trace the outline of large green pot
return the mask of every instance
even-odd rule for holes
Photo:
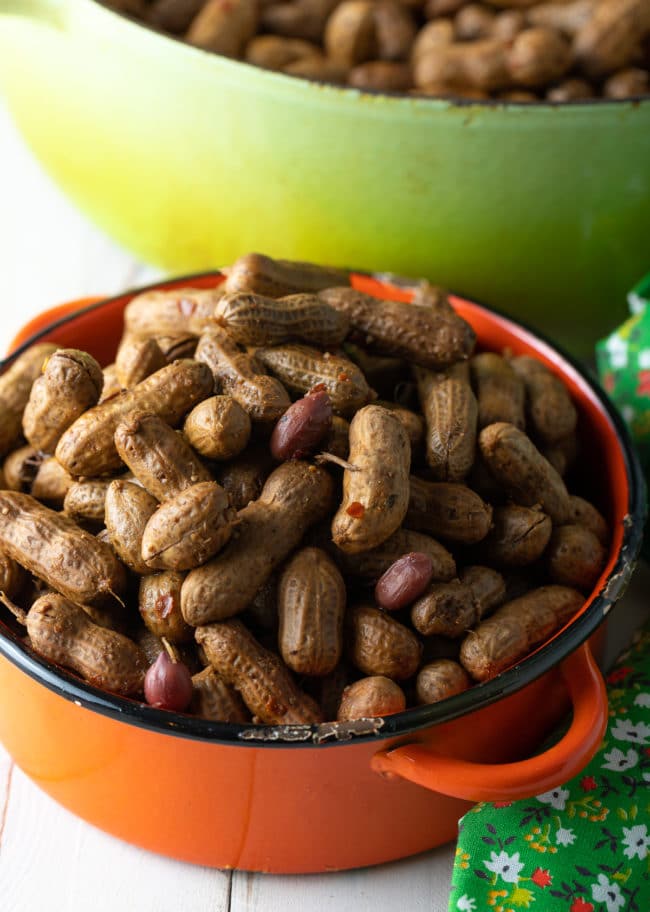
[[[111,235],[146,259],[176,272],[214,267],[252,248],[279,255],[423,276],[511,311],[584,351],[623,314],[625,290],[648,268],[650,257],[650,101],[567,105],[457,104],[438,100],[380,96],[313,84],[212,55],[156,33],[89,0],[0,0],[0,74],[12,112],[33,150],[70,196]]]

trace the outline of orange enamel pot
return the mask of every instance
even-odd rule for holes
[[[610,519],[613,535],[608,562],[592,594],[569,624],[530,656],[492,680],[445,701],[367,723],[282,727],[222,724],[164,712],[99,691],[32,654],[7,626],[0,626],[0,738],[18,764],[46,793],[85,820],[127,841],[174,858],[216,867],[287,873],[330,871],[374,864],[418,853],[454,838],[458,819],[474,801],[527,797],[547,791],[577,773],[594,754],[607,722],[605,686],[592,654],[602,646],[605,617],[626,586],[639,550],[645,513],[645,491],[640,468],[624,426],[602,392],[572,360],[522,326],[475,303],[454,298],[455,307],[475,327],[481,347],[534,354],[564,378],[578,407],[585,454],[584,485]],[[39,316],[17,337],[16,347],[38,338],[87,349],[105,364],[113,359],[122,327],[122,310],[136,291],[103,302],[67,305]],[[393,279],[392,284],[357,274],[357,287],[407,301],[413,290]],[[555,745],[539,754],[535,751],[572,705],[574,715],[567,731]],[[218,273],[159,283],[165,289],[190,284],[209,288],[223,279]]]

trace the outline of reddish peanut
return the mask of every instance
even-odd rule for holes
[[[262,647],[238,620],[233,620],[199,627],[195,634],[197,642],[202,646],[211,665],[226,681],[238,691],[256,721],[272,725],[283,724],[311,724],[323,721],[321,712],[312,699],[298,689],[288,670],[279,657]]]
[[[233,531],[236,514],[224,489],[214,481],[207,481],[188,487],[169,499],[156,510],[147,523],[142,536],[142,559],[150,566],[161,569],[178,570],[189,570],[199,566],[214,556],[229,540]]]
[[[230,267],[225,287],[226,292],[251,292],[268,297],[277,298],[308,292],[314,293],[335,285],[344,285],[349,282],[348,274],[344,271],[312,264],[286,260],[276,260],[261,254],[253,253],[241,257]],[[300,5],[294,2],[293,6]]]
[[[349,331],[349,323],[346,316],[328,305],[313,294],[296,294],[276,299],[249,292],[237,292],[224,295],[215,308],[215,317],[218,323],[224,326],[237,342],[248,345],[274,345],[293,340],[313,344],[323,348],[337,347],[343,340]]]
[[[483,540],[490,530],[492,518],[492,508],[477,494],[465,485],[440,482],[426,482],[411,474],[409,482],[409,502],[405,522],[409,528],[463,544],[473,544]]]
[[[212,397],[201,402],[188,415],[183,428],[184,435],[195,450],[206,458],[222,461],[226,461],[238,455],[247,446],[251,432],[251,422],[249,416],[239,403],[230,396],[223,395]]]
[[[375,584],[388,569],[404,555],[414,551],[426,554],[432,561],[433,571],[432,580],[451,580],[456,574],[456,566],[453,556],[446,548],[429,536],[402,528],[400,528],[378,547],[359,554],[339,556],[348,575],[359,578],[369,584]]]
[[[569,495],[561,477],[523,432],[509,424],[499,422],[484,428],[479,437],[479,445],[484,459],[491,473],[502,486],[515,503],[526,507],[540,504],[543,510],[555,522],[564,522],[569,514]]]
[[[429,555],[421,552],[411,552],[401,557],[385,571],[378,581],[375,587],[375,599],[380,607],[392,611],[402,609],[418,598],[427,587],[433,578],[434,574],[434,563]]]
[[[343,480],[343,500],[332,522],[332,538],[337,547],[348,554],[370,550],[383,542],[400,527],[407,511],[409,494],[410,441],[400,421],[390,411],[371,404],[357,412],[350,425],[350,467],[345,469]]]
[[[204,290],[193,288],[182,288],[171,290],[145,292],[133,298],[126,308],[124,316],[126,332],[141,336],[172,335],[183,333],[192,333],[198,335],[207,330],[214,324],[214,309],[224,290],[223,286],[214,289]]]
[[[265,423],[276,421],[290,405],[289,397],[283,386],[274,378],[267,376],[257,358],[244,352],[223,328],[217,327],[202,336],[196,351],[196,357],[199,362],[203,362],[210,368],[218,391],[231,395],[249,415],[252,420]]]
[[[140,580],[138,606],[143,621],[148,630],[157,637],[164,638],[173,643],[182,643],[191,641],[193,637],[193,630],[183,619],[181,612],[181,588],[184,578],[183,574],[171,571],[166,571],[161,573],[144,577]]]
[[[523,430],[525,426],[525,390],[523,382],[506,359],[495,353],[487,352],[474,356],[470,363],[472,379],[475,387],[478,404],[478,429],[499,421],[505,421]]]
[[[274,570],[296,547],[309,527],[326,516],[331,506],[333,495],[333,482],[325,470],[299,461],[282,463],[267,479],[260,497],[238,513],[239,526],[236,534],[220,554],[204,565],[190,572],[183,586],[182,609],[186,621],[195,626],[230,617],[244,610]]]
[[[298,674],[322,676],[332,672],[341,658],[343,643],[343,618],[346,602],[346,586],[336,566],[323,550],[309,547],[299,550],[285,567],[280,578],[278,594],[279,627],[278,640],[280,652],[287,666]]]
[[[0,547],[23,567],[74,602],[97,607],[115,607],[126,584],[124,568],[115,557],[110,547],[79,527],[67,517],[49,510],[28,495],[0,490]]]
[[[19,442],[22,431],[22,417],[30,396],[32,385],[39,376],[44,365],[49,357],[57,350],[57,346],[47,343],[42,343],[30,347],[16,359],[0,378],[0,457],[5,455]]]
[[[596,583],[605,563],[607,552],[595,534],[587,528],[580,525],[568,524],[554,529],[546,554],[549,576],[554,582],[586,591],[590,591]]]
[[[468,474],[474,462],[476,441],[478,406],[469,382],[469,372],[467,364],[457,364],[441,374],[418,368],[416,374],[421,404],[426,424],[426,458],[436,480],[453,482],[460,481]]]
[[[41,376],[36,379],[32,387],[22,420],[25,437],[39,451],[53,453],[57,443],[64,431],[87,409],[97,404],[103,388],[103,375],[100,366],[88,353],[73,349],[60,349],[48,358]]]
[[[415,674],[420,660],[421,646],[416,636],[406,627],[384,612],[371,605],[361,604],[353,607],[349,612],[349,648],[350,658],[354,665],[366,675],[381,675],[396,680],[403,680],[411,677]]]
[[[303,345],[296,344],[257,349],[256,357],[274,374],[290,392],[302,395],[314,390],[324,390],[329,395],[334,412],[346,416],[352,415],[372,398],[372,394],[362,373],[354,363],[346,358]]]
[[[384,716],[404,711],[406,707],[406,698],[401,688],[389,678],[379,675],[362,678],[344,689],[337,714],[337,720],[341,722]]]
[[[542,362],[530,356],[521,356],[511,360],[512,367],[523,381],[526,392],[528,417],[531,423],[531,432],[547,444],[553,444],[566,437],[574,434],[577,420],[577,413],[563,382],[548,369]]]
[[[152,568],[141,557],[142,538],[148,521],[158,507],[158,501],[141,487],[128,481],[118,479],[111,482],[106,492],[104,506],[106,527],[111,545],[122,562],[135,573],[145,575],[152,572]]]
[[[144,682],[144,694],[147,703],[155,708],[175,712],[185,712],[191,701],[193,693],[192,682],[190,671],[183,662],[178,660],[170,648],[168,653],[167,649],[160,654],[153,665],[147,671]]]
[[[192,407],[213,392],[213,379],[206,365],[190,360],[180,360],[163,368],[140,383],[133,390],[125,391],[87,411],[76,420],[61,437],[56,449],[56,457],[68,472],[75,476],[100,476],[120,467],[120,459],[115,446],[115,432],[121,421],[134,411],[154,413],[171,426],[175,426]]]
[[[411,304],[378,299],[351,288],[332,288],[319,293],[320,298],[347,315],[353,328],[365,335],[367,347],[380,353],[403,358],[411,363],[435,369],[443,369],[457,361],[469,358],[475,343],[475,334],[470,326],[453,312],[427,307],[415,307]]]
[[[488,680],[524,657],[534,647],[545,640],[571,618],[583,604],[584,597],[574,589],[556,585],[551,585],[532,590],[526,594],[505,604],[468,634],[461,645],[460,660],[466,671],[477,681]]]
[[[211,666],[192,676],[192,682],[193,692],[191,706],[192,714],[213,721],[243,724],[250,721],[250,715],[236,690],[227,684],[224,680]]]
[[[212,481],[211,475],[182,437],[160,418],[151,414],[133,413],[118,425],[115,432],[115,445],[120,457],[147,491],[159,501],[165,500],[200,482]]]
[[[439,659],[421,667],[416,680],[416,693],[419,704],[429,704],[437,702],[467,690],[472,684],[471,680],[460,664],[450,659]]]
[[[38,599],[27,613],[26,624],[31,646],[39,655],[57,664],[74,671],[87,681],[98,688],[122,695],[134,695],[142,692],[147,664],[146,656],[135,643],[123,635],[95,624],[80,607],[58,594],[50,593]]]
[[[309,394],[292,404],[279,420],[272,433],[270,443],[271,452],[274,458],[280,461],[288,459],[303,458],[313,451],[323,439],[330,429],[332,420],[332,403],[326,391],[318,391]]]

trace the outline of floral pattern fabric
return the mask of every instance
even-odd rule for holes
[[[607,677],[610,721],[599,751],[580,775],[562,786],[525,801],[480,803],[461,819],[452,882],[449,912],[518,912],[524,908],[537,912],[650,912],[650,630],[646,631]]]

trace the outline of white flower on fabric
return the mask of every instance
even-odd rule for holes
[[[650,742],[650,726],[642,722],[635,724],[629,719],[624,719],[618,718],[610,733],[618,740],[626,741],[644,745]]]
[[[457,902],[456,907],[459,912],[475,912],[476,908],[476,903],[475,899],[469,897],[465,894],[459,898]]]
[[[572,829],[561,827],[556,831],[555,838],[556,844],[563,846],[570,846],[575,842],[576,836]]]
[[[644,369],[650,368],[650,349],[644,349],[639,351],[637,357],[637,361],[639,368]]]
[[[483,862],[487,869],[501,877],[504,882],[511,883],[517,883],[519,879],[519,873],[525,865],[519,861],[520,856],[518,852],[511,856],[502,850],[498,855],[493,851],[490,852],[491,860]]]
[[[592,897],[594,901],[604,903],[608,912],[618,912],[625,904],[625,898],[622,893],[618,884],[610,881],[604,874],[598,874],[598,884],[592,884]]]
[[[636,697],[634,701],[634,705],[639,707],[650,708],[650,693],[639,693]]]
[[[566,801],[570,794],[569,789],[563,789],[558,787],[558,788],[552,790],[535,796],[540,803],[549,804],[557,810],[563,811],[566,805]]]
[[[626,367],[628,362],[628,345],[626,340],[622,339],[617,335],[611,335],[606,342],[606,347],[610,356],[611,368],[619,368]]]
[[[602,768],[614,771],[624,771],[633,768],[638,762],[639,756],[637,752],[631,748],[624,752],[618,748],[614,748],[609,752],[604,755],[607,762],[602,764]]]
[[[622,841],[625,846],[624,853],[627,858],[631,859],[636,857],[643,861],[646,857],[650,846],[650,838],[646,824],[640,824],[629,828],[623,827],[624,837]]]

